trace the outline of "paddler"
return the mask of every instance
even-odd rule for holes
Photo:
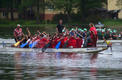
[[[98,35],[98,39],[101,40],[103,40],[103,34],[102,36],[103,30],[104,29],[99,28],[97,29],[96,29],[98,34],[96,35]]]
[[[112,38],[113,40],[117,40],[118,35],[117,34],[117,30],[114,29],[112,34]]]
[[[76,44],[77,48],[81,48],[83,43],[83,40],[81,36],[80,36],[76,38]]]
[[[62,33],[63,29],[65,29],[64,24],[63,26],[63,21],[64,20],[60,19],[58,25],[57,24],[56,30],[58,33]]]
[[[110,39],[111,40],[112,39],[112,35],[110,34],[112,34],[112,30],[111,29],[107,29],[107,31],[104,36],[104,37],[106,40]]]
[[[91,23],[89,24],[90,28],[90,31],[89,29],[90,33],[90,37],[92,42],[92,47],[96,47],[97,39],[97,31],[93,23]]]
[[[84,39],[87,35],[87,29],[85,28],[82,30],[84,31],[83,33],[83,37]]]
[[[72,48],[76,48],[77,47],[76,42],[76,37],[75,30],[73,28],[71,32],[72,32],[70,35],[70,37],[68,41],[68,46],[66,47]]]
[[[16,42],[22,39],[23,34],[22,29],[20,24],[17,24],[17,28],[14,29],[14,37]]]

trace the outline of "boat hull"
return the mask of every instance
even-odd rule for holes
[[[61,48],[57,49],[53,48],[47,48],[44,52],[48,53],[57,52],[66,52],[69,53],[67,52],[71,53],[69,52],[83,53],[95,53],[103,51],[109,48],[105,47],[96,47],[94,48]],[[0,52],[7,52],[5,51],[10,52],[42,52],[42,49],[40,48],[32,48],[34,49],[28,48],[19,48],[5,47],[7,48],[2,48],[1,47]]]

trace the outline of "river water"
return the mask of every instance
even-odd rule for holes
[[[113,43],[112,53],[109,48],[108,50],[96,54],[80,53],[44,53],[32,52],[28,53],[23,51],[24,52],[5,52],[4,54],[0,52],[0,80],[122,80],[122,43]],[[8,42],[13,41],[12,39],[5,39],[4,41]],[[2,43],[1,42],[0,47],[2,47]],[[4,39],[0,39],[1,41]]]

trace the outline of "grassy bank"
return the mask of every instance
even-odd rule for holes
[[[42,21],[42,23],[40,20],[40,24],[37,24],[35,20],[17,20],[13,21],[5,20],[0,20],[0,27],[16,27],[16,24],[20,24],[24,26],[22,27],[37,27],[50,28],[48,27],[53,28],[57,27],[56,26],[56,24],[51,22]],[[117,19],[119,20],[108,19],[104,19],[106,20],[101,20],[102,24],[105,24],[105,26],[109,26],[110,28],[114,28],[120,31],[122,31],[122,20]],[[83,24],[85,23],[80,22],[82,23],[78,22],[74,22],[75,23],[69,23],[67,24],[72,24],[76,23],[74,24],[80,24],[78,23]]]
[[[19,24],[23,25],[23,32],[26,33],[26,27],[29,27],[30,30],[33,35],[36,31],[36,30],[40,30],[41,32],[45,31],[49,33],[53,33],[57,30],[55,29],[57,24],[52,23],[50,22],[51,23],[43,22],[42,23],[40,22],[42,24],[37,24],[36,21],[32,20],[22,20],[12,21],[4,20],[0,20],[0,37],[7,38],[12,38],[13,36],[13,30],[15,29],[16,25],[16,24],[20,23]],[[104,26],[109,26],[109,28],[116,29],[119,31],[117,32],[122,32],[122,20],[101,20],[102,23],[106,25]],[[71,23],[68,24],[84,24],[79,22],[78,22],[75,22]]]
[[[122,19],[120,20],[115,20],[111,19],[113,20],[104,20],[100,21],[104,24],[106,25],[104,26],[107,26],[109,28],[115,29],[119,31],[117,32],[122,32]]]

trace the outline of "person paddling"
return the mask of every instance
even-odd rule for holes
[[[20,24],[17,24],[17,28],[14,29],[14,37],[16,42],[22,39],[23,34],[22,29]]]

